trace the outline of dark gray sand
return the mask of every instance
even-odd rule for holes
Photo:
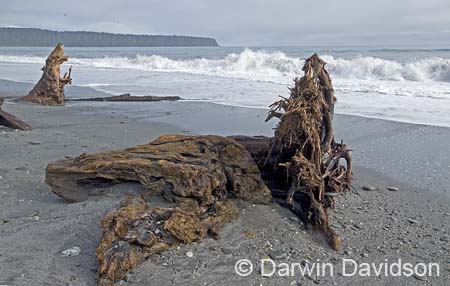
[[[354,151],[355,191],[339,196],[335,210],[331,211],[331,222],[344,241],[342,250],[336,253],[304,228],[290,212],[275,204],[264,206],[241,203],[241,217],[225,227],[219,240],[208,239],[202,242],[182,246],[151,258],[133,271],[121,285],[379,285],[447,285],[450,278],[450,188],[450,129],[446,128],[406,124],[351,116],[337,115],[335,121],[337,139],[343,138]],[[35,128],[29,132],[12,132],[0,128],[0,285],[96,285],[96,270],[95,249],[101,238],[99,223],[102,216],[119,202],[124,193],[139,193],[140,187],[133,184],[115,186],[110,193],[80,203],[68,204],[53,195],[43,181],[46,164],[50,161],[85,152],[96,152],[132,146],[148,142],[162,134],[170,133],[193,134],[207,133],[222,134],[270,135],[272,125],[264,124],[265,111],[193,102],[135,103],[132,117],[124,115],[122,103],[70,104],[65,107],[43,107],[21,104],[5,103],[4,109],[24,119]],[[341,258],[352,259],[358,262],[381,263],[386,259],[390,262],[402,259],[403,263],[440,263],[440,277],[377,277],[343,276]],[[334,274],[304,276],[297,272],[294,277],[261,277],[258,260],[271,255],[277,263],[331,262],[334,266]],[[247,277],[239,277],[234,270],[235,262],[245,257],[255,264],[253,273]],[[61,251],[78,246],[82,250],[78,256],[64,257]],[[373,186],[377,190],[365,191],[362,186]],[[398,191],[389,191],[386,187],[397,187]],[[127,104],[127,109],[133,108],[133,103]],[[14,86],[7,95],[14,94]],[[186,252],[192,252],[192,257],[187,257]]]

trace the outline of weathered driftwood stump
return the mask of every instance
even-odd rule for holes
[[[26,131],[31,129],[30,125],[29,125],[15,116],[9,113],[2,110],[2,105],[4,101],[4,98],[0,97],[0,125],[5,126],[9,128]]]
[[[334,105],[336,100],[330,78],[324,67],[325,63],[315,54],[307,59],[303,68],[305,75],[299,79],[295,79],[289,98],[283,98],[272,105],[267,120],[274,118],[280,119],[273,138],[257,137],[246,137],[238,136],[233,138],[247,148],[261,169],[263,177],[272,190],[273,197],[285,197],[290,208],[307,222],[324,235],[330,246],[334,249],[338,249],[340,245],[340,238],[329,226],[328,217],[326,209],[334,206],[333,196],[349,187],[352,179],[352,165],[351,151],[347,149],[345,144],[335,142],[332,122],[334,113]],[[340,161],[345,161],[344,166]]]
[[[97,251],[99,281],[100,285],[109,285],[122,278],[130,269],[139,264],[151,254],[162,251],[177,243],[187,243],[203,239],[207,236],[216,236],[224,224],[237,216],[239,212],[231,199],[236,198],[250,201],[254,203],[268,203],[271,199],[270,193],[262,179],[258,168],[245,148],[231,139],[218,136],[195,136],[165,135],[148,144],[122,150],[89,155],[85,154],[75,158],[68,158],[48,164],[45,181],[51,186],[54,193],[71,202],[83,200],[89,196],[99,194],[100,186],[128,181],[139,182],[148,189],[150,194],[159,194],[173,203],[173,207],[165,209],[150,209],[144,199],[130,198],[118,209],[106,216],[101,223],[105,234]]]
[[[71,68],[61,79],[60,70],[60,65],[68,60],[68,56],[64,55],[64,46],[61,44],[57,44],[55,48],[47,58],[45,66],[42,68],[43,72],[41,79],[27,95],[18,99],[21,101],[25,101],[37,104],[46,105],[63,105],[65,101],[64,86],[67,84],[71,84]]]

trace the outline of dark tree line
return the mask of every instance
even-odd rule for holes
[[[15,46],[44,47],[53,46],[57,43],[62,43],[68,47],[154,47],[199,46],[219,46],[215,39],[211,38],[184,36],[142,35],[122,34],[76,31],[68,31],[62,32],[39,29],[31,28],[0,28],[0,46]]]

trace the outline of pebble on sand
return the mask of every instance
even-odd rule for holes
[[[419,222],[417,220],[411,219],[409,218],[407,219],[410,224],[416,224]]]
[[[418,280],[422,281],[426,281],[427,280],[425,276],[420,276],[416,274],[414,274],[413,277]]]
[[[275,250],[270,252],[269,254],[270,258],[274,259],[275,260],[280,259],[284,259],[288,258],[289,255],[287,250],[286,249],[282,249],[280,250]]]
[[[70,248],[63,251],[62,250],[62,255],[63,257],[67,257],[78,256],[80,254],[81,250],[81,248],[76,246],[71,248]]]
[[[362,189],[366,191],[375,191],[377,190],[376,187],[369,185],[367,186],[363,186]]]
[[[184,254],[188,257],[191,258],[192,258],[194,254],[193,253],[192,251],[189,251]]]

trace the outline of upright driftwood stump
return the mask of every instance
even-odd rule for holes
[[[6,112],[2,110],[2,106],[4,101],[4,97],[0,97],[0,125],[6,126],[6,127],[14,129],[26,131],[31,129],[30,125],[29,125],[15,116]]]
[[[320,232],[332,248],[337,250],[340,246],[341,239],[329,225],[327,212],[327,208],[334,206],[334,196],[349,187],[352,180],[352,154],[345,144],[335,142],[333,125],[334,105],[336,100],[330,77],[325,68],[325,63],[315,54],[307,59],[303,68],[305,75],[294,80],[294,85],[290,90],[290,98],[283,98],[271,105],[271,109],[266,121],[276,117],[280,119],[273,138],[263,137],[233,136],[232,138],[247,148],[258,165],[262,173],[263,178],[271,189],[273,197],[285,199],[288,206],[306,222]]]
[[[41,79],[27,95],[20,98],[19,100],[42,105],[63,105],[65,101],[64,86],[67,84],[71,84],[71,68],[61,79],[60,70],[60,65],[68,60],[68,56],[64,55],[64,46],[61,44],[57,44],[55,48],[47,58],[45,66],[42,68],[43,72]]]
[[[345,144],[335,142],[333,125],[334,105],[336,100],[330,78],[325,68],[325,62],[320,59],[316,53],[307,59],[303,68],[305,74],[302,78],[294,80],[294,85],[290,90],[290,98],[283,98],[272,105],[267,120],[278,117],[280,121],[276,128],[274,138],[270,141],[266,160],[262,165],[263,175],[270,184],[278,189],[287,190],[284,194],[277,191],[276,196],[286,196],[287,202],[291,209],[302,217],[311,225],[322,233],[332,248],[337,250],[340,246],[340,237],[330,228],[326,209],[333,206],[333,199],[334,195],[349,187],[352,179],[351,151],[347,149]],[[255,144],[246,144],[244,139],[241,143],[254,150]],[[345,165],[341,165],[341,160],[345,161]]]

